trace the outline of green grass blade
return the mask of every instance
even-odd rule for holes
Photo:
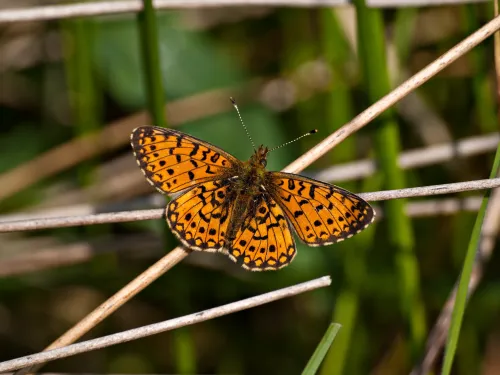
[[[148,110],[152,120],[152,125],[167,127],[168,125],[165,114],[164,105],[165,99],[161,67],[158,34],[157,17],[152,0],[143,0],[143,11],[138,13],[137,19],[138,21],[143,71],[147,96]],[[190,374],[196,372],[196,358],[195,349],[192,336],[189,330],[182,330],[174,334],[172,344],[176,370],[180,374]],[[173,235],[164,223],[158,222],[158,225],[164,228],[163,235],[165,246],[167,250],[171,248],[172,244],[177,242]],[[178,298],[183,299],[182,293]]]
[[[413,231],[410,220],[404,210],[405,200],[392,200],[384,204],[384,210],[388,229],[387,237],[390,247],[395,253],[396,268],[400,282],[400,302],[403,316],[406,321],[411,350],[411,358],[416,359],[422,350],[426,334],[425,310],[421,299],[420,278],[417,259],[414,250],[415,245]],[[355,0],[357,18],[359,55],[367,93],[370,102],[374,102],[391,91],[391,87],[386,60],[385,36],[381,10],[366,7],[365,0]],[[400,134],[393,110],[387,110],[376,121],[374,128],[375,152],[383,178],[385,189],[399,189],[406,186],[405,176],[399,167],[397,161],[400,150]]]
[[[72,20],[65,20],[61,22],[65,57],[65,70],[67,82],[69,89],[69,97],[73,123],[76,137],[96,131],[102,125],[101,114],[101,105],[99,93],[93,69],[93,57],[92,53],[93,41],[93,21],[86,19],[77,18]],[[95,166],[93,162],[90,161],[79,165],[78,171],[82,184],[89,185],[92,181],[92,173]]]
[[[491,94],[494,90],[494,82],[491,78],[489,72],[484,67],[488,65],[490,57],[490,46],[483,43],[470,52],[468,57],[471,65],[471,68],[474,73],[471,77],[471,101],[473,102],[476,121],[479,128],[484,132],[493,132],[497,130],[497,125],[495,96]],[[462,23],[467,34],[472,33],[481,26],[481,17],[478,7],[471,4],[467,4],[461,9],[462,17]]]
[[[302,373],[302,375],[314,375],[317,371],[321,364],[342,325],[334,323],[331,323],[328,328],[313,354],[307,364]]]
[[[143,62],[146,85],[146,89],[148,100],[149,111],[153,121],[154,125],[166,127],[167,123],[164,113],[164,91],[162,83],[163,82],[160,65],[158,34],[156,14],[151,0],[143,0],[144,11],[138,13],[138,19]]]
[[[448,336],[445,352],[442,371],[442,375],[450,375],[453,361],[456,351],[467,300],[468,294],[468,287],[470,280],[477,249],[480,240],[482,227],[491,191],[488,191],[483,199],[482,204],[477,216],[470,241],[468,247],[462,271],[459,279],[459,283]],[[500,171],[500,146],[499,144],[495,157],[492,169],[490,174],[490,178],[495,178]]]
[[[193,337],[188,326],[173,332],[173,339],[174,355],[176,359],[176,372],[179,374],[196,374],[196,363],[195,346],[193,342]]]
[[[331,347],[325,359],[321,372],[322,375],[339,375],[345,373],[345,369],[349,367],[348,364],[353,361],[352,355],[351,344],[355,339],[355,331],[359,323],[358,318],[360,314],[360,306],[362,302],[362,284],[367,276],[367,256],[368,250],[373,246],[375,230],[371,230],[356,237],[351,240],[352,249],[346,249],[344,264],[345,280],[336,300],[332,321],[339,322],[343,327],[342,335],[336,339],[335,343]]]
[[[409,62],[413,45],[412,39],[416,32],[416,28],[419,12],[419,8],[402,8],[397,10],[394,22],[394,31],[393,33],[394,37],[393,42],[396,48],[399,60],[401,65],[405,65]]]
[[[353,117],[353,104],[347,66],[353,61],[354,57],[334,9],[326,8],[320,11],[322,49],[324,58],[332,73],[329,91],[325,96],[326,108],[325,121],[328,130],[331,134]],[[357,321],[360,297],[360,291],[358,286],[362,284],[360,278],[364,278],[364,272],[360,273],[352,270],[365,269],[365,248],[361,246],[360,238],[356,236],[349,245],[356,251],[345,249],[343,267],[347,280],[343,283],[336,300],[332,321],[340,323],[343,327],[342,334],[329,349],[321,369],[321,374],[336,375],[342,374],[350,352],[349,348]],[[352,160],[356,158],[356,137],[350,137],[335,148],[335,152],[331,153],[331,163],[335,164]],[[356,192],[360,187],[355,183],[343,183],[343,187]],[[339,248],[333,251],[343,251]]]
[[[319,17],[321,24],[321,35],[323,56],[325,61],[329,66],[332,76],[330,84],[329,91],[325,96],[326,108],[325,121],[328,131],[332,133],[337,130],[351,119],[354,114],[350,83],[347,71],[348,64],[354,60],[353,54],[349,47],[339,21],[331,8],[325,8],[320,11]],[[334,148],[336,151],[331,153],[332,163],[339,163],[349,161],[356,157],[355,148],[355,137],[350,137]]]

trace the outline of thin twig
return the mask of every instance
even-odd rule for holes
[[[0,222],[0,233],[4,232],[8,232],[44,229],[108,223],[124,222],[157,219],[160,219],[164,214],[164,209],[152,209],[148,210],[140,210],[98,214],[69,217],[65,217],[47,218],[6,222]],[[426,196],[453,193],[465,191],[488,189],[500,186],[500,178],[489,179],[430,186],[365,193],[360,193],[359,196],[368,201],[378,201],[394,199]]]
[[[500,103],[500,33],[496,32],[494,36],[494,59],[495,65],[496,91],[496,95],[497,103]],[[499,7],[498,0],[493,0],[494,8],[494,16],[498,16],[500,11]],[[500,124],[500,109],[497,109],[497,118]]]
[[[166,255],[129,283],[123,288],[99,306],[78,323],[52,343],[44,350],[48,350],[65,346],[74,342],[120,307],[126,302],[154,281],[161,275],[178,263],[190,253],[181,247],[177,247]],[[24,373],[37,370],[31,368],[27,368],[17,372]]]
[[[492,179],[488,179],[471,181],[439,185],[434,185],[422,187],[411,188],[365,193],[358,194],[359,196],[368,201],[379,201],[404,198],[436,195],[460,192],[473,190],[488,189],[495,188],[500,186],[500,178],[496,178]]]
[[[25,230],[33,230],[63,227],[68,227],[84,225],[90,225],[107,223],[126,222],[144,220],[158,219],[162,217],[165,209],[151,209],[149,210],[141,210],[99,214],[94,214],[81,216],[39,219],[37,220],[28,220],[0,223],[0,232],[7,232]]]
[[[500,189],[496,189],[492,193],[484,221],[481,237],[468,288],[468,297],[474,292],[482,277],[483,273],[483,266],[491,256],[493,251],[500,226]],[[412,370],[411,375],[423,375],[429,373],[445,343],[450,324],[458,286],[458,281],[449,296],[427,340],[425,353],[421,362]]]
[[[163,195],[157,193],[153,193],[149,195],[127,200],[117,202],[97,204],[87,203],[66,205],[52,208],[37,208],[32,211],[11,213],[0,215],[0,222],[7,222],[25,220],[32,220],[55,217],[62,217],[88,215],[96,213],[108,213],[141,209],[152,209],[165,207],[165,199]]]
[[[67,5],[60,5],[33,7],[25,9],[11,9],[0,12],[0,23],[27,21],[36,21],[62,19],[68,18],[126,13],[136,13],[142,10],[142,2],[139,0],[132,1],[116,1],[83,3]],[[301,7],[336,6],[348,4],[348,0],[238,0],[155,0],[154,5],[155,9],[180,9],[203,8],[237,7],[246,6],[278,6]]]
[[[443,6],[449,4],[459,4],[474,3],[483,2],[483,0],[366,0],[368,6],[371,7],[391,8],[398,7],[418,7],[439,6]]]
[[[426,166],[479,154],[491,151],[495,151],[500,141],[500,133],[492,133],[490,134],[467,138],[456,142],[437,145],[408,151],[401,153],[398,159],[400,168],[404,169],[408,169]],[[306,173],[317,180],[336,182],[363,178],[373,174],[377,169],[375,161],[370,159],[366,159],[334,166],[315,172]]]
[[[1,243],[4,249],[8,246],[10,249],[17,248],[12,253],[17,255],[0,257],[0,277],[8,277],[60,267],[72,265],[90,261],[95,255],[110,252],[118,252],[129,256],[133,248],[134,256],[138,256],[136,250],[140,247],[140,257],[151,257],[160,253],[160,238],[150,233],[143,233],[134,235],[121,236],[117,238],[103,238],[92,241],[80,241],[71,243],[42,245],[40,249],[33,251],[33,248],[40,247],[25,239]],[[422,201],[407,203],[405,209],[407,215],[413,218],[432,217],[440,215],[450,215],[462,211],[477,212],[482,202],[482,197],[478,196],[463,198],[429,199]],[[234,268],[226,267],[226,263],[211,261],[213,257],[201,257],[203,253],[197,253],[198,257],[191,255],[186,261],[197,266],[208,267],[230,273]],[[381,207],[374,206],[379,220],[384,218],[384,213]],[[241,273],[235,272],[234,277],[241,277]]]
[[[460,57],[491,35],[500,28],[500,16],[495,18],[482,27],[410,78],[346,124],[289,165],[283,170],[286,172],[297,173],[325,154],[332,148],[352,134],[366,125],[377,116],[399,101],[406,95],[417,88],[455,61]]]
[[[0,363],[0,371],[8,371],[78,354],[145,337],[189,325],[212,319],[246,309],[254,307],[316,289],[331,285],[331,279],[328,275],[320,278],[312,280],[292,286],[267,293],[196,313],[126,331],[79,343],[7,361]]]
[[[31,212],[27,212],[3,215],[0,216],[0,222],[28,221],[51,218],[56,218],[72,216],[76,216],[91,215],[97,212],[102,214],[117,211],[131,211],[139,207],[147,209],[156,209],[165,207],[165,201],[162,195],[154,193],[151,195],[130,200],[115,203],[111,205],[105,204],[101,205],[89,204],[78,204]],[[442,215],[447,215],[462,211],[477,211],[481,197],[477,196],[462,199],[456,198],[429,200],[413,202],[408,202],[406,212],[408,216],[415,217]]]
[[[130,13],[135,13],[142,10],[142,3],[138,0],[125,1],[97,2],[66,5],[44,6],[25,9],[13,9],[0,12],[0,23],[27,21],[37,21],[61,19],[78,17]],[[156,9],[175,9],[237,7],[259,6],[286,7],[327,7],[344,6],[350,4],[351,0],[155,0],[154,4]],[[393,7],[424,6],[483,2],[487,0],[373,0],[369,0],[368,5],[372,7]]]

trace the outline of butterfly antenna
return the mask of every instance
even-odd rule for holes
[[[298,137],[279,146],[272,148],[269,152],[276,150],[292,143],[303,138],[316,133],[319,131],[317,129],[313,129],[307,133]]]
[[[238,107],[234,98],[230,96],[230,100],[234,107],[237,112],[238,116],[243,127],[247,135],[251,142],[252,146],[254,149],[255,150],[256,148],[252,138],[245,124],[244,123]]]

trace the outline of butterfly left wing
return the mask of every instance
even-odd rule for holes
[[[231,213],[234,207],[231,203],[235,200],[228,180],[219,180],[217,181],[209,181],[199,184],[173,200],[167,205],[166,216],[167,221],[173,232],[180,240],[184,245],[193,250],[208,251],[216,251],[221,249],[225,243],[226,235]]]
[[[274,270],[281,268],[289,264],[293,259],[296,254],[296,249],[290,226],[282,210],[268,193],[260,193],[250,204],[240,228],[235,228],[235,232],[228,241],[226,249],[230,258],[244,268],[251,271]]]
[[[241,163],[240,161],[228,153],[209,143],[175,130],[151,126],[142,126],[133,131],[131,137],[131,144],[138,163],[148,181],[160,192],[169,194],[181,191],[202,182],[221,179],[229,176],[233,167]]]
[[[350,192],[330,184],[293,174],[277,172],[268,172],[268,182],[265,187],[283,210],[292,224],[299,237],[309,246],[317,246],[335,243],[351,237],[365,228],[373,221],[375,215],[371,206],[361,198]]]

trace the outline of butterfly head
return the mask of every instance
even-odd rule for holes
[[[270,150],[262,145],[256,149],[254,153],[251,157],[250,159],[250,163],[252,166],[261,168],[263,167],[265,168],[267,164],[267,155],[269,151]]]

